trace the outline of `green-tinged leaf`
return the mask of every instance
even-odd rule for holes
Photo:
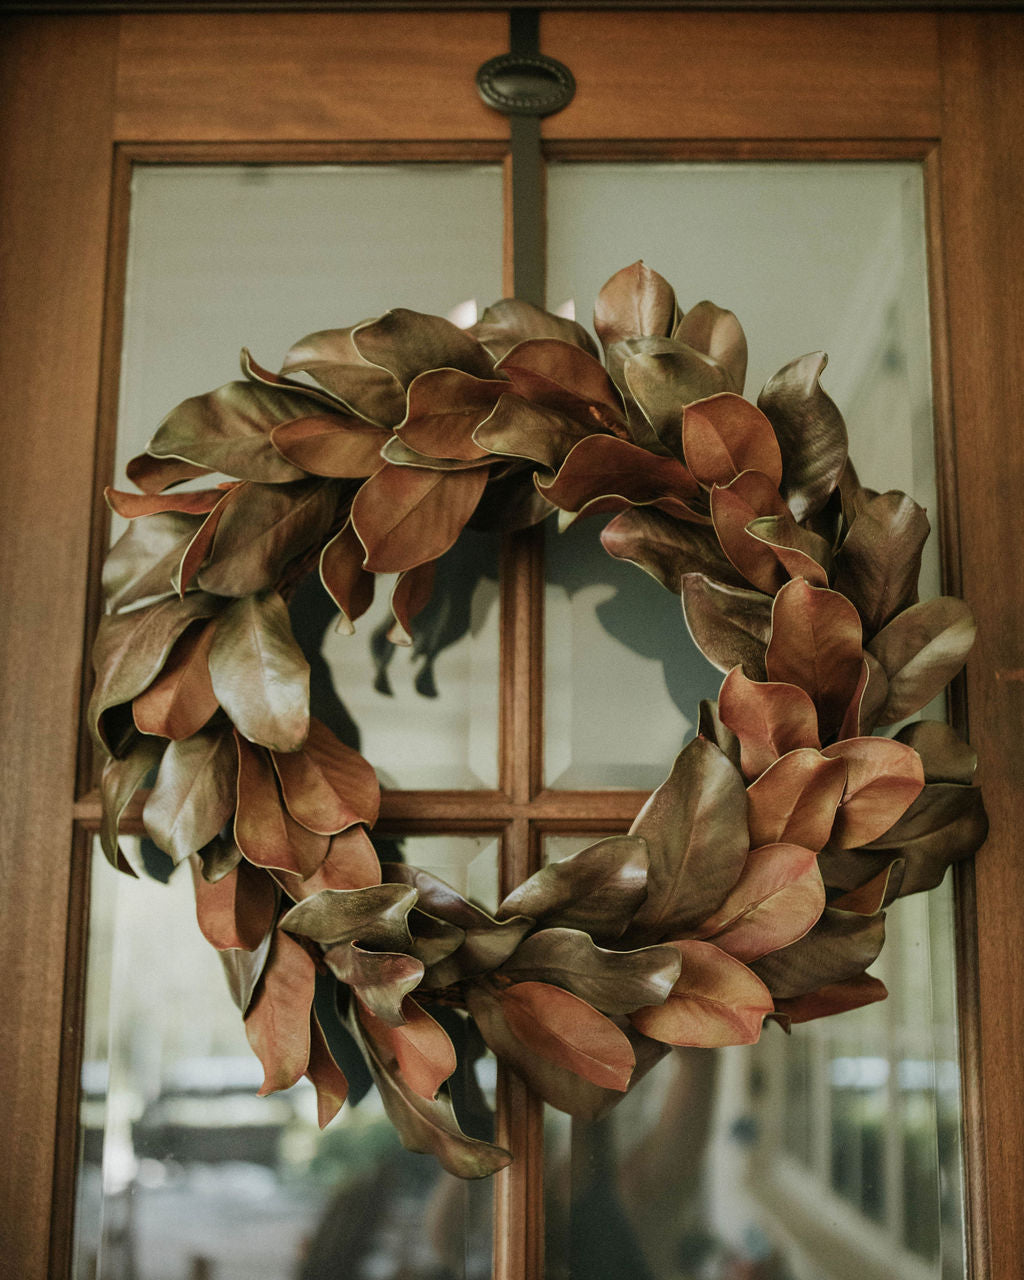
[[[194,490],[168,494],[134,494],[117,490],[109,486],[104,489],[104,497],[109,507],[120,516],[130,520],[163,512],[173,512],[190,515],[203,515],[209,513],[223,496],[223,489]]]
[[[507,298],[499,301],[486,308],[475,325],[471,326],[466,332],[485,346],[495,361],[502,359],[513,347],[526,340],[534,338],[553,338],[576,345],[595,357],[598,353],[594,342],[584,327],[575,321],[553,314],[522,300]]]
[[[753,962],[752,969],[765,983],[774,997],[787,999],[803,995],[859,975],[876,959],[884,942],[885,928],[884,915],[866,916],[827,907],[817,923],[801,940]]]
[[[234,825],[234,836],[245,856],[255,865],[305,878],[311,877],[322,864],[329,850],[329,837],[312,832],[291,818],[282,803],[270,753],[262,747],[254,746],[236,730],[234,734],[238,759],[237,788],[237,807]]]
[[[472,461],[486,456],[487,450],[474,441],[474,432],[492,411],[502,394],[510,388],[508,382],[491,378],[481,379],[451,368],[436,368],[420,373],[408,387],[408,407],[406,417],[397,429],[404,444],[428,456]]]
[[[697,933],[698,938],[708,940],[738,960],[749,962],[798,940],[816,923],[825,906],[825,890],[814,851],[792,843],[773,843],[750,851],[740,878],[720,908],[703,922]]]
[[[602,287],[595,302],[594,327],[605,349],[621,339],[652,335],[669,336],[675,324],[677,315],[675,294],[668,282],[640,260],[615,273]]]
[[[163,512],[135,520],[113,546],[103,566],[102,583],[108,609],[112,611],[123,609],[154,597],[165,597],[177,591],[174,580],[177,569],[191,541],[203,524],[203,517],[172,512]]]
[[[673,338],[705,354],[723,369],[725,376],[724,390],[742,394],[746,374],[747,358],[747,343],[742,327],[734,314],[706,300],[699,302],[681,317],[672,333]]]
[[[779,443],[783,461],[782,492],[796,520],[802,521],[822,508],[837,485],[847,459],[847,434],[842,415],[820,386],[819,377],[827,362],[826,353],[818,352],[801,357],[787,365],[770,379],[759,396],[758,405],[770,421]]]
[[[270,433],[273,446],[284,458],[303,471],[318,476],[340,478],[362,478],[370,475],[381,466],[380,451],[390,437],[390,431],[357,417],[337,414],[306,417],[281,424]]]
[[[273,428],[284,422],[318,413],[318,400],[298,390],[286,390],[236,380],[209,393],[187,399],[168,414],[147,446],[147,452],[157,458],[172,457],[240,479],[272,484],[301,479],[303,473],[278,453],[271,441],[270,434]]]
[[[923,603],[914,605],[900,613],[877,634],[868,647],[885,670],[889,683],[887,698],[878,721],[883,724],[895,723],[919,710],[942,691],[963,665],[974,641],[976,626],[971,610],[962,600],[952,597],[938,597]]]
[[[348,1083],[341,1069],[335,1061],[318,1020],[315,1010],[311,1009],[310,1031],[311,1035],[309,1063],[305,1074],[314,1086],[317,1094],[318,1125],[322,1130],[336,1115],[348,1096]]]
[[[390,1026],[363,1004],[358,1008],[358,1018],[364,1030],[385,1058],[393,1058],[403,1081],[420,1097],[430,1100],[435,1099],[442,1085],[453,1073],[457,1065],[455,1049],[446,1031],[414,1000],[407,995],[402,1005],[403,1020],[399,1025]]]
[[[208,656],[215,635],[216,623],[191,624],[175,644],[159,675],[146,689],[133,700],[132,711],[135,724],[141,733],[157,735],[176,740],[190,737],[205,725],[219,706],[209,675]]]
[[[409,445],[396,433],[388,439],[381,450],[380,456],[383,461],[401,467],[442,472],[476,470],[489,465],[492,459],[484,455],[468,459],[441,458],[420,452]]]
[[[840,848],[853,848],[873,841],[890,829],[919,795],[924,785],[924,774],[920,758],[912,748],[896,741],[877,737],[862,737],[840,741],[824,749],[823,756],[842,760],[847,765],[847,784],[836,817],[831,843]]]
[[[367,365],[352,343],[353,328],[321,331],[307,335],[289,350],[282,365],[282,373],[297,372],[307,373],[348,408],[372,422],[392,426],[401,420],[405,411],[405,394],[402,386],[392,374],[381,368]]]
[[[436,560],[410,570],[404,571],[398,576],[391,594],[391,610],[395,620],[388,632],[388,638],[391,643],[403,646],[411,646],[413,642],[412,621],[428,604],[432,596],[437,566]]]
[[[593,428],[575,421],[564,414],[532,403],[521,396],[505,392],[500,396],[491,413],[474,431],[473,438],[482,450],[490,453],[535,461],[552,471],[557,471],[574,445],[592,433]]]
[[[625,1091],[628,1087],[636,1059],[629,1040],[615,1024],[585,1001],[565,990],[542,982],[526,981],[502,990],[500,996],[502,1011],[510,1030],[532,1052],[600,1087]]]
[[[789,578],[805,578],[812,586],[825,587],[829,585],[828,571],[831,560],[831,550],[827,541],[813,530],[799,526],[788,512],[780,516],[762,516],[752,521],[746,530],[750,535],[770,548]]]
[[[233,949],[218,952],[230,993],[235,1004],[244,1017],[250,1007],[258,983],[266,966],[275,937],[276,930],[270,930],[258,948],[252,951]]]
[[[354,631],[354,622],[368,610],[373,601],[375,576],[363,568],[364,549],[349,519],[342,528],[324,547],[320,557],[319,568],[322,584],[342,613],[337,625],[340,632],[351,635]]]
[[[481,379],[492,378],[494,365],[492,358],[481,344],[449,321],[440,317],[400,308],[388,311],[378,319],[357,326],[352,332],[352,343],[362,358],[387,370],[406,388],[422,372],[443,368],[458,370]]]
[[[888,491],[868,501],[856,516],[836,558],[835,588],[850,599],[861,615],[866,633],[872,636],[898,614],[916,602],[922,551],[930,530],[925,510],[900,491]]]
[[[738,737],[719,717],[717,700],[701,699],[698,709],[698,735],[716,745],[726,756],[737,770],[740,770],[740,746]]]
[[[605,527],[600,536],[605,550],[615,558],[631,561],[675,594],[680,593],[684,574],[702,571],[718,581],[743,587],[744,581],[722,554],[713,530],[691,523],[683,523],[653,508],[630,508],[615,516]]]
[[[950,783],[930,783],[925,786],[918,797],[898,822],[863,851],[866,855],[880,849],[889,858],[898,854],[906,863],[899,896],[934,888],[941,880],[949,864],[978,852],[987,837],[989,825],[980,790],[976,787]]]
[[[296,751],[305,740],[309,729],[309,666],[291,631],[287,608],[276,591],[243,597],[233,602],[220,617],[209,657],[209,672],[216,697],[239,731],[251,742],[284,752]]]
[[[645,840],[636,836],[616,836],[601,840],[562,860],[548,864],[514,889],[502,902],[496,914],[498,919],[520,916],[530,917],[549,926],[556,925],[571,929],[585,929],[595,940],[612,941],[621,935],[646,895],[648,855]]]
[[[263,972],[259,988],[245,1018],[245,1031],[251,1047],[263,1065],[265,1077],[259,1092],[260,1096],[291,1087],[306,1073],[310,1058],[310,1014],[314,992],[315,970],[313,962],[302,946],[277,930],[274,935],[270,957]]]
[[[682,457],[682,418],[684,406],[728,389],[728,374],[716,362],[692,347],[669,338],[622,339],[608,347],[607,358],[609,370],[619,386],[624,386],[638,406],[660,444],[676,456]]]
[[[243,347],[240,352],[240,367],[244,377],[253,382],[262,384],[269,387],[301,392],[304,396],[337,412],[340,408],[338,400],[334,395],[310,386],[303,382],[276,374],[258,364],[247,348]]]
[[[465,930],[438,919],[415,907],[409,913],[408,922],[413,939],[410,953],[428,968],[438,965],[457,950],[465,940],[466,934]]]
[[[179,595],[183,595],[209,557],[220,522],[229,507],[239,500],[250,487],[250,482],[232,483],[224,490],[220,499],[188,541],[177,560],[171,575],[171,585]]]
[[[639,1010],[630,1015],[630,1022],[645,1035],[668,1044],[708,1047],[755,1043],[759,1038],[763,1019],[773,1008],[772,999],[763,983],[742,963],[712,943],[698,940],[684,940],[670,943],[680,954],[682,962],[680,975],[665,1004]]]
[[[708,488],[729,485],[741,472],[754,471],[763,474],[777,491],[782,477],[782,461],[778,443],[770,422],[758,408],[734,393],[723,392],[687,405],[682,415],[682,446],[687,465],[697,481]]]
[[[977,752],[948,725],[938,721],[920,721],[906,726],[895,735],[897,740],[904,743],[915,750],[921,758],[926,781],[930,783],[943,782],[969,785],[973,782],[978,762]]]
[[[674,458],[653,455],[635,445],[608,435],[590,435],[572,448],[555,478],[549,483],[537,482],[538,489],[548,500],[566,511],[578,511],[598,497],[619,496],[634,505],[656,503],[665,499],[674,499],[684,508],[697,494],[697,487],[683,464]]]
[[[408,954],[366,950],[351,942],[346,944],[332,946],[325,953],[324,960],[336,978],[350,986],[367,1009],[387,1026],[392,1028],[400,1026],[407,1020],[403,1009],[404,998],[419,985],[424,973],[424,963]]]
[[[326,835],[333,835],[359,822],[372,826],[376,820],[380,804],[380,788],[373,768],[360,753],[342,743],[318,720],[310,718],[308,735],[302,747],[294,753],[272,752],[274,766],[278,776],[285,805],[293,818],[311,831]]]
[[[822,849],[828,841],[847,780],[847,768],[844,760],[827,759],[813,748],[798,748],[783,755],[755,780],[747,792],[751,844],[756,846],[784,841],[817,851]]]
[[[626,937],[653,941],[676,937],[693,928],[719,907],[740,876],[748,851],[746,796],[742,777],[720,750],[705,739],[696,738],[678,755],[669,778],[654,792],[635,819],[629,833],[647,840],[649,859],[647,898],[638,910]]]
[[[739,740],[741,769],[748,781],[757,778],[781,756],[800,747],[820,747],[816,711],[810,696],[794,684],[749,680],[737,666],[728,673],[719,691],[718,716]]]
[[[716,582],[702,573],[684,573],[682,580],[682,599],[685,621],[695,643],[707,659],[721,671],[727,672],[738,664],[749,679],[763,681],[765,677],[765,652],[771,629],[772,600],[764,594]]]
[[[133,877],[137,874],[119,846],[118,837],[121,818],[130,801],[149,773],[158,766],[166,744],[151,738],[142,738],[122,759],[112,758],[105,763],[101,777],[100,790],[103,814],[99,834],[101,848],[111,865]]]
[[[443,1093],[436,1099],[425,1099],[414,1091],[397,1071],[397,1059],[389,1048],[378,1046],[364,1030],[352,1011],[347,1024],[362,1049],[379,1091],[385,1109],[405,1148],[412,1151],[434,1154],[445,1171],[462,1178],[483,1178],[509,1165],[512,1155],[503,1148],[468,1137],[459,1126],[449,1097]]]
[[[202,874],[205,880],[211,884],[215,884],[234,869],[241,860],[243,856],[232,834],[222,831],[197,852]]]
[[[772,629],[765,660],[769,680],[795,684],[809,694],[817,707],[821,737],[824,741],[837,733],[862,675],[862,645],[860,618],[850,602],[834,591],[812,587],[801,579],[795,579],[786,584],[777,595],[772,608]]]
[[[885,999],[888,993],[884,984],[878,979],[864,973],[837,983],[824,986],[813,992],[790,999],[775,999],[776,1012],[784,1016],[786,1022],[796,1024],[849,1011]]]
[[[235,807],[235,755],[230,734],[224,730],[204,730],[189,738],[171,742],[164,753],[153,789],[144,806],[143,821],[150,838],[176,862],[180,862],[210,842],[229,819]]]
[[[510,379],[512,391],[590,427],[591,431],[607,431],[624,439],[629,435],[619,392],[601,363],[577,346],[556,340],[540,338],[525,341],[512,350],[498,365],[499,371]]]
[[[126,477],[145,493],[159,493],[176,485],[212,473],[210,468],[195,465],[178,458],[156,458],[146,451],[129,460],[126,466]]]
[[[680,959],[676,950],[669,946],[659,945],[626,951],[607,950],[596,945],[587,931],[568,928],[546,928],[525,938],[499,972],[516,983],[533,982],[554,985],[570,992],[605,1014],[624,1015],[642,1006],[657,1004],[665,999],[679,975]]]
[[[744,471],[727,484],[713,487],[710,497],[710,509],[716,535],[726,556],[745,579],[771,596],[786,582],[788,576],[774,549],[750,533],[750,527],[761,515],[786,512],[786,507],[774,484],[760,471]]]
[[[424,471],[387,464],[362,485],[352,504],[352,524],[366,552],[364,567],[376,573],[399,572],[438,558],[453,545],[474,510],[487,482],[487,470],[482,468],[460,471]]]
[[[370,947],[399,950],[406,950],[411,940],[406,917],[416,900],[416,892],[403,885],[381,884],[355,890],[325,890],[298,903],[281,918],[280,927],[288,932],[300,934],[325,947],[358,942]]]
[[[276,585],[286,566],[298,556],[319,547],[334,518],[339,499],[339,487],[335,482],[317,478],[294,484],[271,486],[253,484],[239,490],[234,500],[227,505],[217,526],[207,562],[198,575],[198,583],[204,589],[223,596],[241,597]]]
[[[316,871],[306,879],[292,873],[278,873],[277,878],[288,895],[297,902],[314,895],[325,889],[346,890],[362,889],[380,883],[380,867],[374,848],[364,828],[356,826],[331,838],[328,851]]]
[[[257,950],[274,927],[277,911],[278,891],[270,875],[242,859],[233,870],[212,884],[201,874],[199,858],[192,858],[192,866],[199,928],[208,942],[218,950],[238,949],[252,952]]]

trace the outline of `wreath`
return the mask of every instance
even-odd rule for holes
[[[742,398],[747,344],[735,316],[705,301],[681,315],[669,283],[639,262],[613,275],[598,296],[594,318],[605,360],[583,327],[517,300],[498,301],[469,329],[408,309],[300,340],[274,375],[242,351],[243,379],[179,404],[127,471],[140,493],[106,491],[111,508],[132,521],[104,565],[108,611],[97,632],[90,729],[110,757],[102,773],[102,849],[119,869],[135,874],[117,840],[132,795],[154,777],[141,814],[146,833],[175,862],[192,862],[199,927],[220,954],[268,1092],[311,1079],[325,1125],[368,1070],[404,1143],[464,1178],[488,1175],[511,1161],[482,1122],[472,1066],[486,1046],[547,1102],[576,1116],[600,1116],[672,1047],[754,1043],[767,1018],[789,1025],[884,999],[885,986],[866,972],[884,944],[884,909],[897,897],[936,886],[950,863],[979,849],[987,831],[972,749],[943,723],[925,720],[873,737],[925,707],[961,669],[975,632],[969,609],[955,597],[918,601],[917,579],[929,520],[908,495],[863,488],[849,459],[843,416],[819,385],[824,353],[797,358],[769,380],[755,405]],[[695,644],[725,675],[717,701],[701,703],[699,729],[624,835],[603,839],[527,878],[491,914],[424,870],[378,859],[368,834],[379,812],[379,785],[369,762],[309,714],[309,666],[292,633],[287,600],[316,570],[348,633],[372,601],[376,573],[394,573],[392,640],[409,643],[432,588],[435,566],[467,525],[516,531],[557,511],[562,522],[607,513],[602,545],[678,594]],[[183,481],[226,475],[206,488],[178,490]]]

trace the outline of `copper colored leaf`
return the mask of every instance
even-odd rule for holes
[[[914,605],[897,615],[870,643],[869,648],[885,670],[889,683],[887,700],[879,715],[879,723],[891,724],[916,712],[942,691],[963,665],[974,641],[976,626],[971,610],[962,600],[952,597],[938,597],[923,603]]]
[[[780,998],[775,1001],[776,1011],[784,1015],[787,1023],[800,1023],[849,1011],[885,999],[888,993],[884,984],[878,979],[864,973],[840,982],[821,987],[817,990],[798,997],[788,999]]]
[[[784,515],[761,516],[752,521],[746,530],[750,535],[770,548],[789,578],[802,577],[814,586],[825,587],[829,586],[828,567],[831,562],[831,550],[827,541],[811,529],[798,525],[787,511]]]
[[[770,421],[779,443],[783,461],[782,492],[796,520],[801,521],[820,510],[838,483],[847,459],[847,437],[845,424],[838,409],[820,386],[819,378],[828,358],[822,351],[801,357],[787,365],[770,379],[759,396],[758,405]]]
[[[143,809],[143,822],[151,839],[177,863],[196,852],[214,838],[230,817],[235,805],[235,763],[230,734],[222,730],[202,730],[190,738],[170,743],[163,755],[155,784]]]
[[[177,458],[156,458],[146,451],[129,460],[126,466],[126,477],[145,493],[160,493],[169,488],[186,481],[210,474],[211,469],[193,464]]]
[[[653,335],[667,336],[673,328],[676,318],[676,303],[674,291],[667,281],[640,260],[615,273],[602,287],[595,302],[594,328],[605,348],[623,338]]]
[[[599,1086],[623,1091],[627,1090],[635,1062],[633,1050],[625,1034],[612,1022],[585,1001],[565,990],[545,983],[530,981],[515,984],[501,992],[502,1011],[512,1032],[533,1052]]]
[[[416,899],[416,893],[406,886],[382,884],[355,890],[325,890],[298,903],[281,918],[281,929],[304,936],[325,947],[358,942],[370,947],[397,950],[407,947],[410,941],[407,916]]]
[[[798,940],[815,924],[825,906],[825,891],[815,852],[793,843],[773,843],[751,851],[740,878],[720,908],[701,924],[697,937],[712,941],[724,951],[742,961],[749,962]]]
[[[258,866],[284,871],[305,878],[314,875],[328,853],[329,841],[326,836],[314,834],[292,819],[283,806],[269,751],[252,744],[236,731],[235,736],[238,757],[237,806],[234,827],[235,838],[245,857]]]
[[[355,826],[331,838],[327,854],[315,872],[304,880],[293,873],[278,873],[277,878],[288,895],[296,901],[312,896],[324,889],[360,889],[380,883],[380,866],[373,846],[363,826]]]
[[[444,1029],[414,1000],[407,996],[402,1004],[403,1023],[394,1027],[389,1026],[364,1005],[359,1008],[358,1017],[368,1035],[387,1056],[393,1056],[403,1080],[418,1095],[426,1099],[436,1098],[441,1086],[455,1070],[457,1062],[454,1046]]]
[[[430,456],[471,461],[485,457],[487,450],[474,441],[474,431],[486,419],[509,386],[504,380],[478,378],[451,368],[437,368],[421,373],[408,387],[408,407],[406,417],[397,429],[403,443],[420,452]]]
[[[948,725],[938,721],[920,721],[906,726],[896,734],[897,740],[913,748],[921,757],[926,781],[930,783],[943,782],[967,785],[972,784],[977,766],[977,752]]]
[[[703,572],[725,583],[741,585],[743,580],[723,557],[715,534],[707,528],[679,521],[653,508],[631,508],[612,518],[601,533],[601,542],[607,552],[614,557],[634,563],[672,592],[679,594],[684,574],[692,572]]]
[[[801,579],[789,581],[777,594],[772,610],[772,631],[766,654],[766,670],[770,680],[794,684],[809,694],[817,707],[822,740],[826,740],[839,729],[862,673],[861,625],[857,612],[845,598],[833,591],[812,587]]]
[[[658,945],[625,951],[607,950],[596,945],[587,931],[568,928],[546,928],[526,937],[500,971],[515,983],[534,982],[552,984],[572,993],[605,1014],[624,1015],[642,1006],[660,1003],[665,999],[679,975],[679,955],[671,946]]]
[[[887,697],[888,681],[884,671],[872,654],[865,650],[862,655],[861,673],[837,735],[839,739],[858,737],[870,734],[877,724],[879,715]]]
[[[677,456],[682,456],[682,406],[725,390],[727,383],[725,371],[712,360],[690,347],[670,339],[647,338],[622,341],[613,345],[608,352],[609,367],[614,376],[617,365],[621,365],[621,374],[617,380],[623,383],[661,445]]]
[[[723,722],[739,739],[741,769],[748,781],[758,777],[781,756],[800,747],[820,747],[816,711],[809,695],[793,684],[749,680],[737,666],[727,674],[719,692],[718,713]]]
[[[763,594],[716,582],[702,573],[684,573],[682,580],[682,599],[685,620],[693,640],[707,659],[721,671],[726,672],[739,665],[750,680],[765,680],[765,651],[771,628],[771,599]]]
[[[514,392],[589,426],[592,431],[607,431],[625,438],[628,433],[620,396],[613,382],[600,362],[577,346],[552,339],[533,339],[521,343],[499,364],[498,370],[510,379]]]
[[[250,381],[270,387],[301,392],[305,396],[335,411],[339,409],[338,399],[330,393],[311,387],[306,383],[277,374],[263,367],[256,361],[247,348],[243,347],[240,352],[240,367],[244,376]]]
[[[629,833],[647,840],[649,859],[647,898],[638,910],[629,932],[647,941],[661,941],[698,926],[705,917],[719,907],[740,876],[748,850],[745,791],[740,774],[717,747],[700,737],[690,742],[678,756],[668,779],[654,792],[635,819]]]
[[[522,341],[533,338],[555,338],[578,346],[596,358],[597,349],[586,329],[576,321],[553,314],[520,299],[505,298],[485,308],[478,321],[467,332],[483,344],[495,360],[499,360]]]
[[[305,1075],[314,1086],[317,1096],[318,1126],[323,1129],[338,1112],[348,1096],[348,1082],[332,1055],[314,1010],[311,1010],[311,1037],[309,1061]]]
[[[556,411],[533,403],[521,396],[505,392],[498,400],[491,413],[475,430],[473,438],[482,449],[491,453],[535,461],[551,471],[557,471],[574,445],[591,433],[591,429]]]
[[[413,644],[412,621],[428,604],[433,593],[437,562],[432,561],[401,573],[396,580],[391,597],[391,608],[395,621],[388,633],[388,640],[395,645],[409,646]]]
[[[178,556],[171,575],[171,586],[180,594],[184,594],[208,559],[219,524],[228,508],[242,496],[243,491],[249,488],[249,481],[232,485],[224,490],[219,500],[196,531],[192,535]]]
[[[405,395],[403,387],[394,376],[383,368],[367,365],[351,342],[353,329],[322,330],[306,336],[289,350],[282,365],[282,373],[297,372],[307,373],[348,408],[370,421],[390,426],[401,420],[405,411]]]
[[[774,549],[750,533],[750,527],[761,515],[786,512],[785,505],[772,482],[759,471],[744,471],[724,486],[714,486],[710,496],[710,508],[715,531],[724,553],[742,576],[760,590],[772,596],[783,585],[788,576]]]
[[[191,625],[175,644],[159,676],[133,702],[133,717],[137,728],[144,734],[155,734],[171,739],[187,738],[203,727],[217,709],[218,704],[209,675],[208,656],[215,634],[215,623]]]
[[[473,470],[488,466],[492,460],[486,456],[477,456],[471,459],[461,459],[441,458],[421,452],[407,444],[401,436],[395,434],[388,439],[381,450],[381,459],[396,466],[443,472]]]
[[[664,1005],[638,1010],[629,1019],[644,1035],[669,1044],[709,1047],[754,1043],[758,1040],[764,1016],[773,1009],[771,997],[762,982],[741,962],[711,943],[698,940],[687,940],[670,943],[682,956],[681,974]]]
[[[724,389],[742,395],[746,375],[747,357],[747,342],[741,325],[733,313],[705,300],[698,303],[680,318],[672,334],[673,338],[705,354],[722,368],[726,379]]]
[[[121,818],[130,801],[149,773],[157,767],[165,747],[165,743],[149,738],[142,738],[125,757],[108,759],[102,771],[100,787],[103,814],[99,834],[101,847],[110,865],[132,876],[137,875],[117,842]]]
[[[892,860],[867,882],[832,899],[830,905],[836,908],[867,916],[874,915],[900,896],[906,868],[905,859],[899,858]]]
[[[647,866],[648,860],[646,842],[637,836],[616,836],[601,840],[560,861],[550,863],[518,886],[504,899],[497,911],[497,917],[528,916],[549,925],[558,925],[572,929],[585,928],[594,939],[612,940],[621,935],[646,894]]]
[[[916,602],[922,551],[930,530],[926,512],[904,493],[890,490],[870,500],[856,516],[836,558],[835,588],[852,601],[863,619],[866,632],[870,635],[878,631],[897,614]]]
[[[309,733],[302,747],[296,752],[271,752],[280,783],[284,802],[291,816],[308,829],[321,834],[333,835],[358,822],[373,824],[376,820],[380,802],[380,788],[373,768],[358,752],[342,743],[319,721],[312,717],[309,724]]]
[[[366,950],[351,942],[330,947],[325,954],[325,962],[335,977],[352,988],[365,1006],[387,1026],[393,1028],[402,1025],[407,1018],[403,1010],[404,998],[421,982],[425,968],[421,961],[407,954]]]
[[[177,591],[175,576],[182,558],[203,522],[202,517],[172,512],[163,512],[135,520],[112,547],[103,566],[102,583],[108,610],[119,610],[151,598],[166,596]]]
[[[361,478],[371,474],[381,466],[380,450],[390,437],[388,431],[362,419],[338,414],[306,417],[281,424],[270,433],[273,445],[284,458],[307,473],[319,476],[341,478]]]
[[[677,459],[653,455],[635,445],[608,435],[592,435],[577,443],[569,453],[554,480],[549,483],[537,482],[539,491],[549,500],[565,510],[578,511],[596,498],[612,495],[623,497],[631,504],[655,503],[663,499],[678,499],[683,505],[696,496],[697,488],[685,467]]]
[[[208,882],[198,869],[198,859],[193,859],[197,919],[201,931],[208,942],[218,950],[237,949],[253,951],[258,948],[274,925],[277,910],[278,894],[273,881],[267,873],[242,859],[232,871],[214,883]]]
[[[715,485],[727,485],[741,473],[750,470],[763,473],[777,491],[782,475],[782,460],[771,424],[759,409],[735,393],[723,392],[687,405],[682,415],[682,443],[687,465],[698,482],[709,488]]]
[[[458,370],[484,380],[493,374],[493,360],[479,342],[449,321],[436,316],[398,308],[387,312],[378,319],[357,326],[352,333],[352,343],[362,358],[386,369],[406,388],[420,372],[444,368]]]
[[[261,983],[245,1019],[245,1029],[250,1045],[263,1065],[265,1077],[259,1092],[260,1096],[293,1086],[305,1073],[310,1061],[310,1013],[314,991],[315,971],[313,961],[303,948],[278,930],[275,935],[270,957],[262,976]]]
[[[977,787],[948,783],[932,783],[925,786],[918,797],[896,824],[870,845],[864,854],[880,849],[888,859],[898,854],[906,864],[900,888],[901,896],[932,888],[942,880],[946,869],[951,863],[977,852],[987,837],[989,826],[980,791]]]
[[[250,1008],[255,991],[267,963],[274,942],[276,930],[271,930],[255,950],[228,949],[217,953],[222,966],[231,996],[236,1006],[244,1016]]]
[[[448,472],[424,471],[387,464],[362,485],[352,504],[352,523],[366,553],[364,568],[378,573],[399,572],[438,558],[454,544],[477,504],[486,484],[488,472],[484,469]]]
[[[198,490],[159,495],[145,494],[135,494],[119,491],[109,486],[104,489],[104,497],[112,510],[124,518],[134,519],[162,512],[174,512],[191,515],[208,514],[223,496],[221,489]]]
[[[884,915],[864,916],[827,907],[816,925],[800,940],[753,963],[753,968],[776,998],[793,998],[860,975],[877,957],[884,943]]]
[[[320,557],[319,567],[321,582],[342,613],[337,628],[347,635],[354,632],[353,624],[371,605],[374,593],[374,574],[364,569],[362,563],[365,553],[350,519],[343,527],[324,547]]]
[[[845,792],[837,814],[832,836],[832,843],[839,848],[851,848],[868,843],[883,835],[903,814],[920,793],[924,783],[923,767],[917,753],[903,743],[876,737],[862,737],[838,742],[824,749],[823,756],[844,760],[848,773]]]
[[[755,846],[782,841],[793,843],[815,850],[821,850],[829,839],[837,809],[843,796],[847,773],[845,761],[827,759],[813,748],[800,748],[781,756],[749,788],[747,792],[751,843]]]

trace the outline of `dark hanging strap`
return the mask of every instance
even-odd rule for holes
[[[576,89],[573,76],[564,65],[539,53],[539,12],[534,9],[517,9],[510,12],[510,53],[487,61],[477,72],[477,85],[485,104],[509,117],[510,135],[513,244],[513,281],[515,297],[542,307],[545,303],[545,228],[540,119],[561,110],[571,101]]]

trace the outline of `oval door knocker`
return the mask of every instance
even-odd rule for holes
[[[481,98],[490,107],[505,115],[522,115],[545,116],[561,111],[572,101],[575,93],[575,80],[568,68],[559,61],[538,53],[513,53],[491,58],[478,69],[476,81]]]

